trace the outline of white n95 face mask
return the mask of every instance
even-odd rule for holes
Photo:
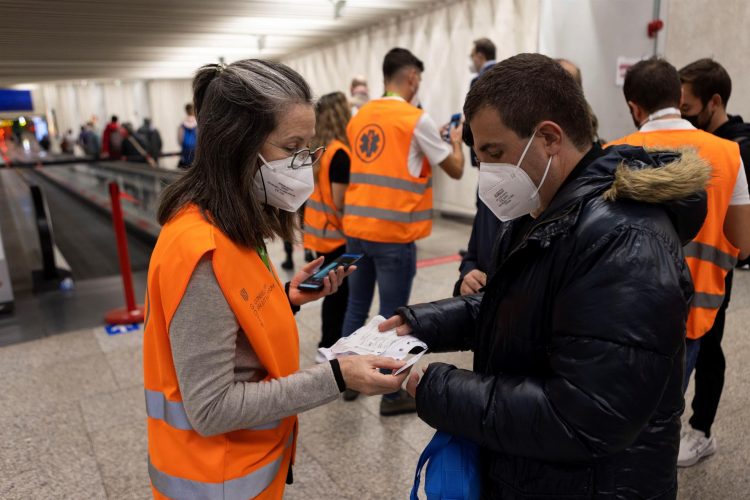
[[[301,207],[314,191],[314,177],[312,165],[307,165],[296,168],[290,168],[291,158],[285,158],[268,162],[259,154],[262,164],[254,178],[253,192],[266,204],[288,212],[295,212]]]
[[[538,188],[528,175],[520,166],[535,136],[536,131],[534,131],[516,165],[505,163],[480,163],[479,182],[479,197],[498,219],[504,222],[512,220],[537,210],[541,205],[539,190],[542,186],[550,169],[552,157],[549,158],[543,177]]]

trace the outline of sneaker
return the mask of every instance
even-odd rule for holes
[[[397,398],[386,398],[385,396],[381,399],[380,406],[380,416],[391,416],[416,412],[416,401],[404,389],[399,390]]]
[[[360,393],[358,391],[350,389],[346,389],[343,394],[343,399],[346,401],[353,401],[357,399]]]
[[[689,467],[695,465],[700,459],[711,455],[715,453],[717,449],[716,442],[714,437],[708,437],[701,431],[691,428],[681,436],[677,465],[681,467]]]

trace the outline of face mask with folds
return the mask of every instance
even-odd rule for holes
[[[535,136],[536,129],[528,142],[517,164],[503,163],[491,163],[481,162],[479,176],[479,197],[498,219],[504,222],[515,219],[538,210],[541,205],[539,191],[544,183],[550,168],[552,157],[549,158],[544,174],[538,187],[534,183],[528,175],[520,166]]]
[[[304,165],[297,168],[292,168],[292,157],[267,162],[260,154],[259,157],[262,163],[254,178],[253,191],[265,204],[289,212],[295,212],[301,207],[314,191],[314,177],[312,163]]]

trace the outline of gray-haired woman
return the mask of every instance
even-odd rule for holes
[[[320,293],[301,292],[298,286],[323,260],[310,263],[287,284],[282,286],[267,255],[264,240],[271,238],[293,239],[297,210],[314,189],[312,168],[323,152],[307,147],[316,129],[310,89],[301,76],[282,64],[258,60],[243,60],[232,64],[203,66],[197,73],[192,88],[200,133],[194,162],[183,177],[165,189],[158,215],[163,228],[150,261],[147,294],[147,315],[144,339],[144,362],[149,444],[149,469],[154,496],[176,498],[280,498],[291,473],[299,412],[330,402],[348,387],[371,395],[396,391],[406,376],[383,375],[377,370],[400,368],[404,363],[377,357],[347,357],[300,371],[298,334],[293,315],[298,306],[335,292],[353,268],[331,270]]]

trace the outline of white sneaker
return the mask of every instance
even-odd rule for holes
[[[686,432],[682,433],[679,450],[677,465],[681,467],[689,467],[695,465],[701,458],[709,456],[715,453],[717,449],[715,438],[711,437],[707,438],[704,432],[690,428]]]

